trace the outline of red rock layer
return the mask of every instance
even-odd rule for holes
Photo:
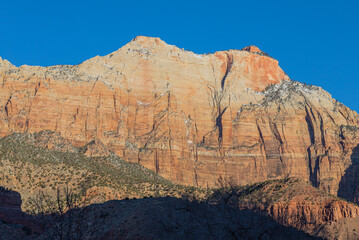
[[[219,178],[231,179],[240,185],[275,178],[294,176],[309,180],[314,184],[331,193],[338,193],[341,179],[352,164],[352,153],[359,141],[355,134],[359,125],[358,114],[333,100],[329,94],[317,87],[310,87],[290,81],[288,77],[278,65],[278,61],[251,49],[223,51],[208,55],[198,55],[167,44],[157,38],[137,37],[131,42],[115,52],[103,57],[95,57],[79,65],[43,67],[23,66],[17,68],[5,60],[0,61],[0,77],[2,81],[0,92],[0,135],[4,136],[15,131],[37,132],[47,129],[55,131],[77,146],[82,146],[96,138],[112,151],[130,161],[137,162],[169,179],[179,183],[204,186],[215,186]],[[267,86],[277,84],[266,91]]]
[[[292,226],[300,229],[304,228],[314,230],[314,228],[319,226],[324,223],[333,222],[337,222],[342,219],[351,218],[359,218],[359,208],[356,206],[343,201],[330,201],[326,203],[316,204],[317,203],[311,204],[307,202],[300,202],[278,203],[273,205],[267,210],[268,214],[281,223],[287,226]]]

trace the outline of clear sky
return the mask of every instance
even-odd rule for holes
[[[210,1],[170,1],[143,1],[139,0],[133,1],[88,1],[65,0],[59,1],[29,1],[19,0],[17,1],[0,1],[0,56],[19,66],[23,64],[44,66],[60,64],[77,64],[96,55],[105,55],[118,49],[138,35],[159,37],[166,42],[197,53],[205,53],[231,49],[240,49],[248,45],[255,45],[278,60],[285,72],[294,80],[320,86],[331,93],[333,97],[359,113],[359,0],[319,1],[314,0],[286,1],[267,0],[257,1]]]

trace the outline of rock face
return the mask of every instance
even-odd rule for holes
[[[317,234],[318,229],[323,226],[334,222],[338,222],[344,219],[350,219],[355,218],[359,221],[359,206],[336,198],[321,191],[298,179],[284,179],[267,183],[267,182],[258,184],[259,189],[250,196],[248,201],[239,201],[238,206],[243,209],[250,209],[270,216],[278,222],[286,226],[291,226],[307,232],[311,234]],[[266,200],[263,202],[261,198]],[[255,201],[259,199],[261,202]]]
[[[244,184],[291,176],[309,180],[315,185],[333,194],[340,192],[351,194],[350,190],[340,189],[343,176],[348,175],[346,171],[353,163],[353,150],[359,143],[358,133],[359,121],[358,114],[331,98],[330,94],[319,88],[291,81],[279,66],[277,61],[253,46],[240,50],[222,51],[207,55],[198,55],[167,44],[158,38],[138,37],[115,52],[103,57],[95,57],[75,66],[57,66],[45,67],[27,66],[15,67],[5,60],[0,60],[0,77],[1,81],[0,96],[0,135],[4,136],[14,132],[37,132],[48,129],[56,132],[76,146],[82,146],[94,140],[102,142],[109,150],[130,161],[137,162],[169,179],[182,184],[205,186],[215,186],[220,177],[240,184]],[[349,181],[357,181],[349,174]],[[94,150],[94,155],[102,151]]]
[[[0,221],[7,223],[20,224],[36,232],[40,231],[40,229],[34,217],[33,217],[21,211],[21,195],[17,192],[6,189],[0,186]]]
[[[278,222],[286,226],[292,226],[298,229],[304,230],[313,234],[316,232],[319,227],[338,222],[345,219],[354,219],[359,220],[359,208],[353,204],[349,204],[344,201],[335,201],[313,205],[313,206],[307,204],[309,203],[304,201],[302,202],[295,202],[279,203],[272,205],[270,209],[267,209],[268,214],[274,218]],[[358,225],[355,227],[358,228]]]
[[[321,236],[325,239],[356,239],[359,237],[347,237],[350,235],[356,235],[356,232],[359,227],[359,207],[353,203],[349,203],[315,188],[308,183],[302,180],[294,178],[285,178],[287,179],[273,180],[242,187],[231,187],[224,191],[220,189],[214,191],[207,201],[213,204],[221,203],[244,210],[250,210],[265,216],[269,216],[284,226],[290,226],[314,236]],[[334,231],[335,228],[339,228],[344,224],[348,230]]]
[[[17,214],[15,213],[21,212],[21,197],[19,193],[0,187],[0,215],[1,219],[6,218],[11,218]]]

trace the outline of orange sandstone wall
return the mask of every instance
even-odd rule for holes
[[[216,187],[219,177],[242,184],[289,176],[296,176],[307,180],[327,191],[336,194],[339,190],[341,180],[352,163],[353,150],[359,143],[356,131],[359,126],[358,114],[338,103],[326,92],[320,88],[307,86],[291,81],[278,64],[277,60],[267,56],[254,46],[241,50],[223,51],[208,55],[198,55],[167,44],[157,38],[138,37],[119,50],[104,57],[95,57],[75,66],[57,66],[45,67],[27,66],[15,67],[5,60],[0,60],[0,135],[4,136],[13,132],[36,132],[47,129],[55,131],[76,145],[83,145],[95,139],[105,144],[108,148],[129,161],[137,162],[171,180],[184,184]],[[272,84],[278,84],[267,89]]]

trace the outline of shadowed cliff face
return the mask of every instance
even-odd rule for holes
[[[40,213],[36,216],[24,214],[19,207],[19,194],[13,191],[0,194],[0,202],[7,202],[6,206],[0,209],[0,239],[125,239],[268,239],[326,239],[330,240],[339,239],[357,239],[358,219],[358,207],[322,193],[316,189],[295,179],[266,182],[244,188],[224,188],[216,190],[207,200],[202,201],[182,199],[170,197],[163,197],[126,200],[114,200],[99,204],[94,204],[84,207],[71,208],[64,212],[58,212],[56,201],[47,206],[52,209],[51,214]],[[17,206],[17,211],[8,211],[7,206]],[[292,192],[283,194],[282,189],[288,189]],[[327,207],[323,208],[322,204],[332,203]],[[59,199],[66,198],[70,195],[64,195]],[[288,196],[293,199],[283,201]],[[37,206],[42,206],[40,199]],[[317,204],[310,204],[313,200]],[[307,200],[308,196],[313,199]]]
[[[339,185],[338,196],[356,203],[359,204],[359,145],[358,145],[353,149],[351,157],[351,162],[350,166],[346,169],[345,173],[341,180]]]
[[[34,217],[25,213],[21,209],[21,205],[22,201],[19,193],[5,188],[0,185],[0,225],[3,225],[3,223],[14,224],[20,224],[21,226],[20,235],[25,234],[21,231],[27,232],[31,231],[37,232],[41,231],[40,227]],[[0,239],[10,239],[9,235],[12,231],[11,226],[7,228],[3,228],[3,226],[0,226],[0,233],[5,233],[0,235]],[[15,233],[12,237],[14,239],[21,239],[21,237],[14,237],[19,235]]]
[[[294,239],[320,239],[293,228],[280,225],[270,218],[248,210],[241,210],[221,204],[209,204],[167,197],[163,198],[151,198],[134,200],[111,201],[101,204],[90,205],[84,208],[74,209],[62,214],[60,219],[56,214],[42,215],[35,217],[22,213],[18,203],[21,199],[19,194],[15,192],[4,192],[0,189],[0,202],[8,202],[0,210],[0,239],[130,239],[201,239],[205,238],[210,239]],[[16,211],[5,208],[9,206],[16,206]],[[30,228],[22,227],[24,225]]]
[[[129,161],[137,162],[167,178],[178,183],[202,186],[215,186],[219,178],[230,179],[238,184],[245,184],[290,176],[298,177],[308,180],[325,191],[337,194],[340,180],[349,164],[351,150],[359,143],[355,130],[359,125],[358,114],[332,99],[330,95],[322,89],[290,81],[275,59],[267,56],[258,49],[252,46],[243,50],[222,51],[207,55],[198,55],[167,44],[157,38],[138,37],[119,50],[104,57],[95,57],[75,66],[59,66],[43,67],[27,66],[15,67],[5,60],[0,61],[0,127],[0,134],[4,136],[12,132],[36,132],[47,129],[57,132],[76,146],[82,146],[98,138],[108,149]],[[95,149],[94,153],[102,152]]]
[[[191,202],[182,199],[168,198],[155,198],[151,199],[144,199],[125,201],[113,201],[105,203],[100,206],[89,206],[86,210],[85,217],[88,221],[90,226],[85,226],[85,234],[89,233],[86,228],[91,228],[96,229],[91,237],[97,239],[102,236],[102,239],[213,239],[302,239],[321,239],[309,235],[303,232],[290,227],[286,227],[277,223],[269,217],[258,214],[252,211],[245,210],[241,210],[223,205],[210,205],[205,203]],[[103,217],[101,222],[96,220],[102,215]],[[106,224],[106,228],[101,227]]]

